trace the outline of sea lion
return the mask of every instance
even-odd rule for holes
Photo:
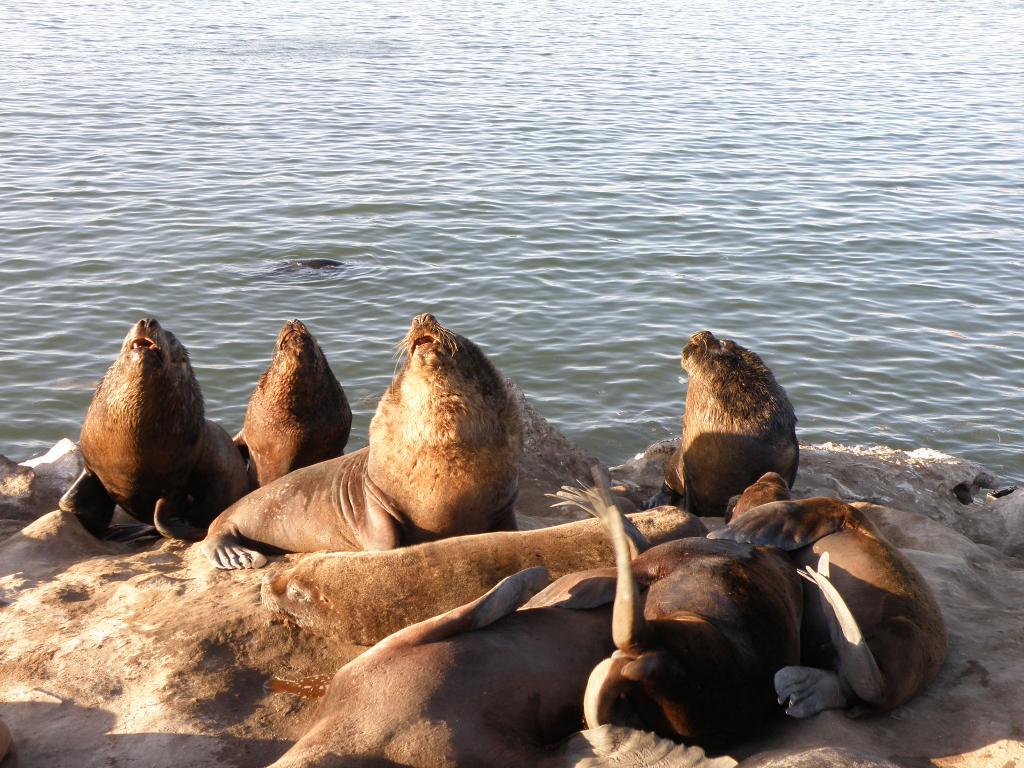
[[[347,455],[296,470],[257,490],[223,512],[212,525],[202,547],[213,564],[222,569],[261,567],[267,562],[262,552],[291,552],[381,550],[458,535],[517,529],[513,509],[518,483],[518,468],[522,445],[522,415],[498,371],[474,343],[442,326],[431,314],[416,316],[399,346],[407,358],[382,397],[369,427],[369,447]]]
[[[799,451],[795,428],[797,419],[787,395],[758,355],[727,339],[719,340],[707,330],[692,335],[682,352],[681,364],[688,377],[682,437],[679,447],[668,463],[663,488],[647,505],[684,502],[686,509],[700,516],[722,516],[730,497],[741,492],[765,471],[777,471],[792,485],[797,472]]]
[[[793,500],[786,480],[775,473],[766,473],[741,496],[733,509],[729,525],[709,535],[714,539],[774,546],[788,552],[794,564],[805,569],[817,586],[805,587],[805,608],[802,629],[802,666],[788,666],[777,673],[775,683],[780,702],[786,702],[786,712],[796,717],[808,717],[824,709],[858,707],[858,711],[886,712],[911,699],[935,677],[947,654],[947,638],[943,617],[931,589],[912,563],[881,534],[863,512],[836,499],[823,497]]]
[[[164,537],[199,539],[212,519],[251,488],[243,458],[224,429],[205,419],[202,394],[183,345],[154,319],[139,319],[125,337],[119,355],[96,388],[83,423],[79,444],[85,469],[59,502],[60,509],[75,513],[89,531],[99,538],[107,531],[116,503],[140,522],[153,524]]]
[[[543,568],[532,568],[508,578],[479,600],[393,634],[340,669],[330,682],[311,727],[286,754],[273,764],[274,768],[386,766],[441,768],[448,766],[544,766],[555,743],[578,730],[581,717],[581,703],[589,670],[612,651],[609,604],[590,611],[571,608],[515,609],[548,580]]]
[[[598,520],[584,520],[532,531],[491,533],[456,537],[383,552],[346,552],[310,554],[293,567],[267,574],[262,583],[263,604],[273,612],[285,615],[305,630],[349,643],[371,645],[396,630],[471,600],[509,575],[531,566],[544,566],[557,578],[574,571],[613,565],[613,550]],[[668,506],[630,516],[642,536],[653,544],[689,536],[705,536],[706,529],[698,517]]]
[[[293,470],[342,455],[349,436],[352,414],[344,391],[331,369],[318,343],[302,322],[295,319],[285,323],[276,340],[273,358],[251,395],[242,429],[235,438],[235,442],[248,456],[249,471],[255,487],[264,485]]]
[[[591,728],[608,723],[639,726],[664,736],[707,747],[721,747],[746,737],[778,711],[771,680],[778,668],[791,665],[799,659],[801,596],[800,582],[787,560],[775,549],[700,538],[688,538],[657,545],[632,557],[621,514],[597,473],[595,488],[584,491],[565,488],[558,494],[601,517],[615,548],[616,578],[612,632],[617,651],[595,668],[588,683],[584,705],[587,724]],[[527,605],[558,604],[558,581]],[[573,582],[568,594],[582,594],[583,586],[572,574],[562,581]],[[557,598],[554,603],[545,600],[547,594]]]

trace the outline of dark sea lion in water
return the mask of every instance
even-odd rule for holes
[[[822,497],[792,500],[787,482],[776,473],[766,473],[742,495],[733,508],[728,526],[709,535],[715,539],[770,545],[787,551],[796,566],[807,568],[817,585],[805,585],[805,610],[802,631],[802,665],[780,669],[775,681],[779,700],[787,703],[787,713],[805,718],[825,709],[856,707],[863,710],[885,712],[910,700],[935,677],[947,653],[947,635],[942,615],[931,589],[910,561],[880,533],[863,512],[836,499]],[[819,565],[826,552],[825,565]]]
[[[729,340],[718,340],[707,330],[693,335],[682,352],[681,361],[688,378],[681,444],[667,465],[663,490],[647,506],[684,501],[686,510],[702,516],[722,516],[730,497],[740,493],[766,471],[777,471],[792,485],[797,472],[799,451],[795,428],[797,419],[787,395],[759,356]]]
[[[153,318],[137,321],[125,338],[120,353],[95,390],[82,427],[79,445],[86,469],[60,500],[60,509],[75,513],[89,531],[99,538],[107,531],[116,503],[140,522],[153,524],[164,536],[199,539],[212,519],[251,488],[242,455],[222,428],[205,419],[203,399],[185,347]]]
[[[262,486],[296,469],[342,455],[349,436],[352,414],[344,391],[331,369],[318,343],[303,323],[296,319],[285,323],[277,338],[273,357],[267,370],[260,379],[249,401],[242,430],[235,438],[236,444],[248,454],[249,470],[255,486]]]
[[[522,415],[502,376],[474,343],[441,326],[431,314],[417,315],[399,346],[406,354],[405,362],[382,397],[369,429],[369,446],[354,453],[294,471],[253,492],[223,513],[212,525],[202,547],[215,566],[226,569],[260,567],[267,561],[261,552],[291,552],[380,550],[458,535],[517,529],[513,510],[518,484],[518,468],[522,447]]]
[[[615,562],[611,546],[598,520],[583,520],[531,531],[490,533],[455,537],[382,552],[334,552],[307,555],[291,568],[270,573],[263,579],[262,590],[263,605],[312,633],[350,643],[371,645],[396,630],[469,601],[508,576],[531,566],[545,566],[556,578],[577,570],[611,566]],[[686,536],[704,536],[707,531],[700,519],[671,506],[629,516],[645,539],[656,544]]]
[[[583,492],[565,488],[559,495],[598,515],[607,527],[616,553],[616,580],[612,632],[617,651],[595,669],[588,684],[584,708],[587,722],[591,728],[607,723],[632,725],[706,747],[721,747],[744,738],[778,712],[771,681],[776,671],[799,660],[802,594],[799,579],[789,562],[774,549],[699,538],[682,539],[652,547],[632,558],[621,513],[596,474],[597,487]],[[581,594],[584,585],[576,582],[568,592]],[[530,605],[545,604],[543,593],[532,600]],[[558,582],[546,591],[557,595]]]

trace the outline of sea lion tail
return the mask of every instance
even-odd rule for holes
[[[153,518],[153,525],[160,534],[166,538],[197,542],[203,540],[206,536],[206,530],[194,527],[183,519],[174,515],[166,498],[161,497],[155,504]]]
[[[829,555],[826,551],[820,558],[817,571],[811,566],[799,571],[800,575],[817,586],[829,628],[831,640],[839,659],[840,675],[843,681],[863,702],[872,703],[880,701],[884,694],[884,684],[880,670],[855,618],[844,599],[829,580]]]

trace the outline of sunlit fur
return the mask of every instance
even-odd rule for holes
[[[404,364],[381,399],[368,433],[371,447],[369,473],[381,487],[387,487],[398,507],[418,526],[425,514],[437,519],[444,510],[447,522],[426,532],[443,536],[448,530],[464,532],[467,519],[495,510],[511,499],[516,487],[522,440],[522,416],[501,375],[474,343],[441,326],[431,314],[416,317],[402,343],[406,355]],[[425,336],[434,339],[417,345]]]

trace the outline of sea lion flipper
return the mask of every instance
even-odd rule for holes
[[[201,543],[201,548],[213,566],[221,570],[256,569],[264,567],[267,562],[266,556],[250,547],[244,545],[238,535],[234,525],[228,525],[226,530],[220,530],[212,535],[208,535]]]
[[[442,640],[452,636],[487,626],[513,613],[550,582],[550,575],[546,568],[537,566],[522,570],[502,580],[484,595],[468,603],[446,612],[404,628],[381,640],[369,653],[382,649],[420,645]]]
[[[551,506],[573,506],[603,521],[606,515],[615,514],[622,522],[622,526],[630,551],[631,559],[650,548],[651,544],[628,517],[622,514],[611,495],[604,476],[595,466],[592,470],[595,486],[590,489],[562,486],[560,490],[549,496],[560,500]]]
[[[566,574],[553,582],[523,605],[522,609],[553,607],[575,610],[591,610],[614,602],[616,586],[615,567]]]
[[[828,709],[843,709],[850,705],[850,697],[845,694],[839,675],[833,671],[811,667],[787,666],[779,670],[773,678],[779,704],[783,705],[788,715],[801,719],[809,717]]]
[[[399,512],[381,490],[370,478],[368,473],[364,472],[362,477],[363,495],[363,505],[362,514],[355,519],[354,526],[364,551],[381,551],[393,549],[401,546],[401,525]]]
[[[175,513],[173,506],[166,497],[160,497],[154,506],[153,519],[153,525],[160,534],[166,538],[190,541],[202,541],[206,536],[206,531],[190,524],[181,516]]]
[[[72,485],[58,501],[59,510],[75,514],[86,529],[97,538],[101,538],[111,522],[113,515],[115,503],[102,484],[98,476],[86,468],[81,473]]]
[[[880,701],[885,693],[882,676],[873,654],[845,600],[821,571],[808,566],[806,572],[818,587],[823,609],[827,619],[830,637],[839,659],[839,671],[842,683],[864,702],[871,703]],[[828,552],[822,555],[820,563],[828,573]]]
[[[590,674],[585,691],[583,705],[585,722],[588,728],[596,728],[611,722],[613,709],[623,693],[633,684],[620,674],[623,667],[634,659],[616,650],[612,656],[599,663]]]
[[[787,551],[793,551],[810,545],[826,536],[839,531],[846,525],[849,519],[848,506],[837,500],[828,500],[834,503],[810,505],[795,501],[774,501],[752,508],[733,518],[729,525],[708,534],[708,538],[732,540],[741,543],[770,546]]]

